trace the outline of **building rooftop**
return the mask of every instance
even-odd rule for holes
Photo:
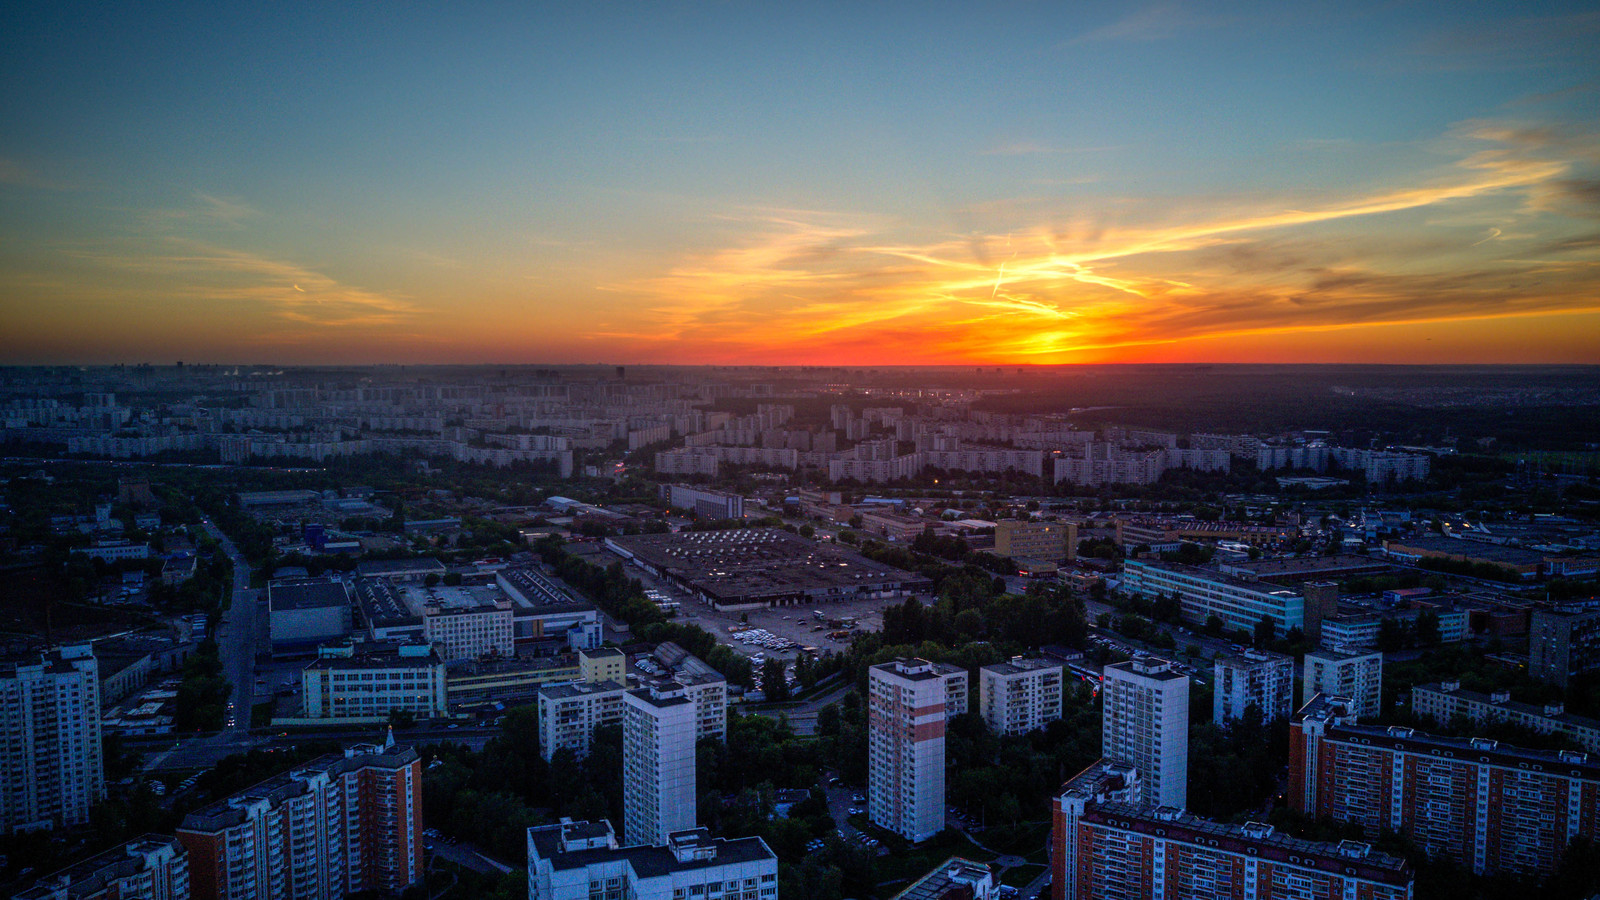
[[[1117,670],[1133,673],[1147,679],[1162,681],[1182,679],[1187,680],[1187,676],[1173,668],[1169,661],[1155,657],[1147,656],[1105,666],[1105,671]]]
[[[364,560],[357,563],[356,574],[360,577],[365,578],[421,575],[436,574],[442,577],[446,571],[445,566],[438,559],[428,557],[414,559],[396,560]]]
[[[616,847],[608,823],[563,823],[529,829],[530,856],[547,861],[557,871],[579,869],[598,864],[626,862],[638,878],[657,878],[675,873],[721,865],[771,860],[776,865],[776,857],[760,837],[732,839],[710,838],[704,829],[672,834],[669,841],[687,833],[698,853],[676,852],[673,846],[646,846]],[[565,850],[577,844],[581,849]]]
[[[441,660],[429,645],[417,644],[407,645],[390,642],[359,642],[349,645],[322,648],[324,654],[306,665],[305,670],[385,669],[404,668],[429,668],[440,664]],[[425,654],[420,651],[423,646],[428,648]],[[404,647],[410,652],[401,652]]]
[[[363,619],[369,628],[390,628],[410,626],[420,627],[422,623],[421,611],[411,607],[402,591],[389,581],[379,578],[360,578],[353,583],[352,592]]]
[[[627,689],[624,685],[608,679],[597,682],[576,682],[542,687],[539,691],[540,696],[556,700],[614,692],[621,692]]]
[[[264,800],[274,805],[307,791],[307,778],[322,774],[332,777],[371,766],[394,769],[418,759],[418,752],[411,747],[395,746],[358,745],[350,748],[344,755],[329,754],[312,760],[287,772],[274,776],[237,793],[190,812],[183,821],[180,831],[213,832],[242,823],[246,817],[241,807],[257,800]]]
[[[1528,716],[1544,718],[1584,728],[1600,729],[1600,721],[1566,712],[1563,704],[1542,706],[1509,699],[1509,693],[1489,694],[1462,688],[1455,683],[1432,683],[1413,686],[1413,697],[1418,692],[1443,694],[1458,697],[1468,702],[1501,708]]]
[[[1600,780],[1600,755],[1571,750],[1555,751],[1524,748],[1491,739],[1443,736],[1399,726],[1360,725],[1350,712],[1349,701],[1318,693],[1295,714],[1294,722],[1309,718],[1328,721],[1327,736],[1355,740],[1364,745],[1385,747],[1440,758],[1490,762],[1510,768],[1538,772],[1545,771],[1572,775],[1591,780]]]
[[[1369,845],[1351,840],[1336,844],[1310,841],[1279,834],[1269,825],[1253,822],[1242,825],[1226,825],[1192,815],[1170,807],[1153,807],[1111,802],[1087,808],[1081,820],[1145,834],[1335,874],[1350,875],[1389,885],[1407,885],[1413,881],[1413,874],[1406,860],[1371,851]]]
[[[144,870],[143,855],[166,849],[171,850],[176,857],[187,853],[175,837],[156,834],[146,834],[37,880],[35,886],[16,895],[16,900],[31,900],[55,897],[60,887],[66,886],[68,898],[97,897],[110,882],[134,875]]]
[[[895,896],[892,900],[972,900],[976,895],[976,885],[988,878],[992,887],[992,876],[987,864],[953,856]]]
[[[1278,558],[1226,563],[1220,567],[1223,572],[1251,580],[1271,580],[1277,578],[1320,577],[1332,574],[1343,574],[1388,569],[1389,565],[1383,561],[1361,556],[1345,554],[1331,556]]]
[[[575,595],[561,583],[535,568],[518,567],[504,569],[496,573],[496,582],[502,586],[517,608],[523,610],[531,610],[537,613],[575,612],[594,608],[592,603]]]
[[[1063,665],[1059,662],[1054,662],[1040,658],[1014,657],[1008,661],[982,666],[980,671],[1003,675],[1012,675],[1048,669],[1060,670]]]
[[[1247,580],[1218,570],[1148,559],[1130,559],[1125,562],[1124,566],[1144,567],[1205,580],[1214,583],[1233,587],[1258,594],[1263,594],[1275,597],[1292,597],[1301,596],[1298,592],[1267,582]]]
[[[277,580],[268,583],[269,608],[273,611],[287,611],[301,609],[315,609],[348,605],[350,601],[348,592],[343,582],[332,578]]]
[[[928,583],[925,577],[872,561],[859,554],[833,544],[817,543],[773,527],[609,538],[606,543],[722,602],[752,602],[768,596],[792,596],[799,593],[838,590],[853,591],[880,585],[917,586]]]

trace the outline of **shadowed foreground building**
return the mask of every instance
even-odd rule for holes
[[[1361,825],[1365,835],[1375,837],[1383,830],[1400,833],[1431,855],[1448,857],[1479,874],[1550,874],[1573,839],[1595,840],[1600,834],[1600,761],[1583,752],[1525,750],[1491,740],[1438,737],[1405,727],[1360,726],[1349,699],[1316,695],[1295,715],[1290,736],[1289,803],[1299,813]]]
[[[190,900],[188,857],[183,845],[172,836],[147,834],[38,880],[34,886],[16,895],[16,900]]]
[[[564,818],[559,824],[530,828],[527,833],[528,900],[759,900],[777,900],[777,858],[761,838],[753,837],[728,840],[712,838],[704,827],[672,833],[660,846],[620,847],[609,822],[577,822]]]
[[[423,877],[421,761],[414,748],[382,746],[359,745],[346,750],[344,756],[325,756],[188,814],[176,835],[189,853],[191,890],[195,900],[305,900],[328,900],[363,891],[396,894]]]
[[[36,651],[0,660],[0,834],[88,823],[91,807],[105,796],[98,664],[89,644],[63,646],[43,653]]]

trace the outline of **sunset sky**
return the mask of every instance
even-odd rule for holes
[[[0,363],[238,362],[898,364],[1132,362],[1600,362],[1600,13],[1592,3],[1036,3],[774,3],[127,4],[5,3],[0,22]]]

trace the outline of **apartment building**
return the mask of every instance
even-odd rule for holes
[[[1109,762],[1102,758],[1067,782],[1051,802],[1051,830],[1049,853],[1051,870],[1052,900],[1094,900],[1091,896],[1080,891],[1074,876],[1078,868],[1076,859],[1078,821],[1089,807],[1112,802],[1140,805],[1143,797],[1141,780],[1137,769],[1127,764]]]
[[[630,845],[666,845],[672,833],[694,829],[696,817],[696,707],[681,685],[657,685],[623,693],[624,783],[624,836]]]
[[[1109,761],[1132,765],[1140,772],[1147,801],[1181,810],[1186,804],[1187,792],[1189,679],[1173,669],[1170,662],[1152,657],[1142,657],[1105,667],[1102,686],[1103,720],[1102,756]]]
[[[1282,635],[1292,628],[1305,629],[1305,599],[1301,592],[1273,584],[1247,581],[1212,570],[1151,560],[1131,559],[1124,562],[1121,589],[1126,593],[1153,599],[1179,596],[1182,619],[1200,627],[1213,615],[1219,617],[1227,628],[1253,631],[1263,617],[1270,618],[1277,634]]]
[[[689,900],[777,900],[777,858],[760,837],[730,839],[712,838],[703,827],[673,833],[660,845],[620,846],[609,822],[577,822],[565,818],[558,824],[530,828],[527,833],[528,900]]]
[[[105,797],[98,663],[89,644],[76,644],[40,651],[22,652],[0,660],[0,834],[88,823],[91,807]]]
[[[539,690],[538,697],[541,754],[548,762],[558,750],[570,750],[579,760],[588,756],[595,727],[622,723],[626,686],[620,682],[607,679],[595,682],[584,682],[544,687]]]
[[[307,665],[302,673],[302,694],[304,715],[312,719],[382,720],[397,710],[422,718],[438,718],[448,715],[446,667],[429,643],[360,642],[320,647],[319,658]]]
[[[1531,614],[1529,630],[1529,674],[1533,677],[1566,688],[1572,676],[1600,667],[1600,606],[1569,605],[1550,609],[1536,610]]]
[[[1382,652],[1355,653],[1332,650],[1319,650],[1306,653],[1303,659],[1302,684],[1302,699],[1307,702],[1317,693],[1350,699],[1354,703],[1356,714],[1364,718],[1377,718],[1382,712],[1381,690],[1382,686],[1383,656]]]
[[[1600,754],[1600,721],[1567,713],[1563,704],[1558,703],[1539,706],[1511,700],[1511,694],[1505,691],[1488,694],[1461,688],[1459,682],[1442,682],[1415,686],[1411,694],[1414,714],[1444,725],[1459,717],[1478,725],[1495,722],[1506,722],[1544,734],[1563,734],[1588,752]]]
[[[944,829],[945,767],[944,740],[948,718],[966,712],[970,678],[960,667],[917,659],[900,659],[869,668],[868,703],[868,813],[870,821],[917,843],[937,834]]]
[[[1402,834],[1432,855],[1447,857],[1479,874],[1547,875],[1557,867],[1570,840],[1600,837],[1600,759],[1581,751],[1532,751],[1481,738],[1463,739],[1436,736],[1403,727],[1361,726],[1348,699],[1317,695],[1296,714],[1291,735],[1289,800],[1295,811],[1357,824],[1371,837],[1385,829]]]
[[[1052,841],[1069,855],[1062,866],[1064,882],[1056,896],[1076,900],[1141,900],[1153,897],[1203,897],[1209,900],[1302,900],[1306,898],[1360,898],[1364,900],[1412,900],[1415,876],[1405,860],[1375,852],[1365,843],[1344,840],[1336,844],[1301,840],[1276,833],[1272,825],[1256,822],[1227,826],[1170,808],[1112,802],[1086,804],[1069,835]]]
[[[1076,557],[1077,525],[1072,523],[1039,521],[1002,520],[995,523],[995,554],[1009,558],[1026,558],[1054,561]]]
[[[189,855],[191,895],[198,900],[325,900],[367,891],[395,894],[422,878],[424,857],[421,792],[422,764],[414,748],[393,746],[392,739],[385,745],[357,745],[338,755],[325,756],[190,813],[176,834]]]
[[[979,713],[994,734],[1020,735],[1039,728],[1061,717],[1064,685],[1062,665],[1039,658],[1014,657],[1008,661],[981,667],[979,674]]]
[[[182,844],[172,836],[148,834],[40,879],[31,887],[15,895],[15,900],[190,900],[188,855]]]
[[[1213,721],[1221,723],[1242,718],[1247,707],[1253,704],[1259,709],[1264,722],[1288,717],[1293,711],[1295,669],[1293,657],[1264,651],[1246,650],[1240,655],[1215,657],[1213,668]]]

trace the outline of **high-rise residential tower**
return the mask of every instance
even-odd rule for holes
[[[624,778],[624,837],[629,845],[665,846],[671,834],[696,828],[696,748],[697,718],[696,705],[682,685],[670,683],[627,692],[623,696]]]
[[[1103,757],[1108,761],[1131,764],[1141,773],[1145,800],[1165,807],[1184,808],[1187,796],[1189,678],[1174,669],[1168,661],[1152,657],[1143,657],[1105,667],[1103,686]]]
[[[932,837],[944,829],[945,765],[944,740],[948,717],[966,712],[969,677],[961,668],[919,659],[902,659],[869,668],[868,727],[869,746],[868,813],[871,821],[914,842]]]
[[[0,661],[0,835],[31,829],[87,824],[91,807],[105,796],[97,663],[89,644],[63,646],[43,653],[35,651]]]

